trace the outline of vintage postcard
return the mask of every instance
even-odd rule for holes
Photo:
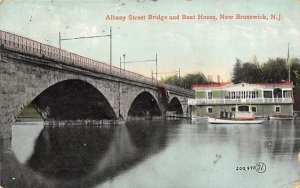
[[[64,188],[68,187],[93,188],[140,188],[207,187],[211,188],[256,187],[300,188],[300,0],[129,0],[82,0],[0,0],[0,188]]]

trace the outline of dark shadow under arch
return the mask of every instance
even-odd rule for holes
[[[136,97],[132,103],[128,112],[128,117],[144,117],[161,116],[162,114],[160,110],[157,102],[153,96],[148,92],[142,92]]]
[[[183,111],[182,106],[178,98],[177,97],[173,97],[169,103],[168,106],[167,111],[175,112],[175,114],[179,115],[183,115]]]
[[[45,90],[32,101],[32,103],[42,115],[44,119],[51,120],[82,120],[89,119],[93,120],[112,119],[116,119],[116,115],[112,108],[107,100],[99,90],[87,82],[79,80],[66,80],[57,83],[51,86]]]

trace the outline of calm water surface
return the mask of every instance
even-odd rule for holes
[[[192,124],[187,121],[156,121],[152,122],[146,121],[133,122],[126,125],[108,128],[94,127],[44,127],[40,124],[13,125],[13,140],[1,140],[0,179],[3,187],[89,187],[123,187],[127,188],[152,187],[292,187],[300,182],[300,163],[298,157],[300,145],[300,121],[294,121],[268,121],[260,125],[213,125],[205,123],[199,124]]]

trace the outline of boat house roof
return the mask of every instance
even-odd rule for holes
[[[201,84],[197,84],[192,86],[193,89],[196,90],[215,90],[219,89],[232,90],[247,90],[262,89],[266,89],[285,88],[293,88],[293,83],[291,82],[272,83],[256,83],[258,84],[240,83],[236,84],[229,82],[221,82],[223,83],[219,83]]]

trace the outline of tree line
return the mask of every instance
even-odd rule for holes
[[[234,83],[239,83],[243,82],[250,83],[275,83],[287,81],[289,80],[289,68],[290,70],[290,80],[295,84],[300,83],[300,59],[296,58],[291,59],[289,65],[286,59],[282,58],[269,59],[268,61],[260,64],[256,60],[256,59],[252,62],[243,62],[237,58],[235,63],[233,69],[231,76],[231,81]],[[178,75],[175,75],[160,79],[162,82],[168,84],[177,85],[186,88],[191,89],[193,84],[205,84],[209,83],[207,79],[201,71],[197,73],[191,73],[179,78]]]
[[[181,77],[180,77],[177,75],[170,76],[161,79],[162,82],[168,84],[175,85],[186,88],[191,89],[193,84],[207,83],[207,80],[203,73],[199,72],[197,73],[193,73],[187,74]]]
[[[236,62],[233,69],[231,81],[234,83],[239,83],[243,82],[250,83],[259,83],[263,82],[272,83],[284,82],[289,80],[289,68],[290,70],[290,80],[295,84],[300,83],[300,62],[298,58],[292,58],[289,64],[288,64],[286,59],[282,58],[277,58],[275,59],[269,59],[267,62],[260,64],[256,62],[245,62],[243,63],[240,59],[236,59]]]

